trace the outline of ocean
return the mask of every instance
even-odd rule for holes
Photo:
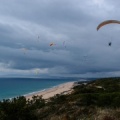
[[[64,78],[60,79],[50,79],[34,78],[0,78],[0,100],[7,99],[15,97],[24,95],[31,94],[35,92],[36,92],[50,88],[56,86],[60,84],[67,83],[65,82],[77,81],[77,79],[62,79]]]

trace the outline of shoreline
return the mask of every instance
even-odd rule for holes
[[[27,98],[25,99],[32,99],[33,96],[38,96],[36,95],[41,96],[42,96],[43,99],[50,99],[48,98],[52,97],[57,94],[68,94],[72,92],[72,88],[73,88],[76,82],[77,81],[72,81],[74,82],[68,82],[55,86],[54,87],[42,90],[41,90],[37,92],[30,93],[26,95],[23,96]]]

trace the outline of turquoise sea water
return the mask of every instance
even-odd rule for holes
[[[18,96],[24,95],[35,92],[46,89],[56,86],[60,84],[61,84],[72,81],[77,81],[77,79],[49,79],[33,78],[0,78],[0,100],[5,99],[6,99]]]

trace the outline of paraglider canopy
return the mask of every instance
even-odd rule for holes
[[[97,27],[97,31],[102,27],[105,25],[113,23],[120,24],[120,21],[116,20],[108,20],[101,22]]]
[[[25,55],[27,51],[27,48],[22,48],[22,50],[24,53]]]
[[[35,69],[35,74],[38,75],[39,73],[39,69]]]
[[[54,43],[50,43],[50,46],[56,45]]]

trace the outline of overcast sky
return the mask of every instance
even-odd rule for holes
[[[98,31],[96,29],[97,25],[103,21],[111,19],[120,20],[120,13],[119,15],[120,7],[120,0],[7,0],[0,0],[0,77],[105,77],[120,76],[120,24],[110,24],[103,27]],[[109,42],[113,42],[111,46],[107,46]],[[51,42],[54,45],[50,46]]]

